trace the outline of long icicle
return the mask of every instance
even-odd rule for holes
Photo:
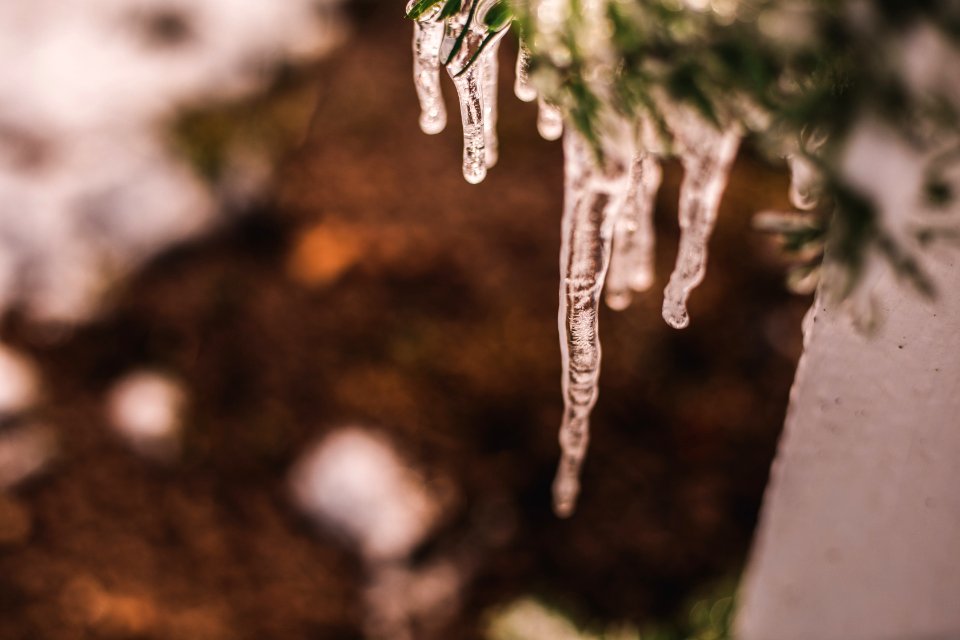
[[[654,257],[655,237],[653,219],[656,195],[662,180],[662,172],[658,159],[647,151],[639,152],[631,165],[628,194],[615,228],[612,257],[608,272],[605,293],[605,300],[610,309],[621,310],[629,306],[633,292],[645,291],[652,285],[654,277]]]
[[[558,318],[563,369],[562,380],[564,411],[560,434],[562,454],[553,488],[554,510],[561,517],[571,516],[579,490],[579,475],[589,439],[589,415],[596,401],[601,355],[598,331],[598,315],[601,292],[609,262],[611,243],[616,216],[621,209],[628,186],[629,173],[627,165],[600,167],[588,142],[571,126],[564,135],[565,185],[560,262],[561,275],[560,302]]]
[[[446,127],[447,115],[440,87],[440,51],[445,27],[442,21],[435,20],[442,6],[438,4],[435,8],[414,22],[413,53],[414,64],[413,71],[415,86],[421,109],[419,124],[422,131],[427,134],[437,134]],[[411,0],[408,10],[417,1]]]
[[[679,204],[680,244],[675,266],[665,291],[662,312],[664,320],[674,328],[684,328],[690,323],[686,304],[690,291],[702,282],[706,271],[707,245],[713,229],[722,196],[741,136],[739,127],[734,126],[722,132],[693,112],[677,110],[667,119],[675,137],[684,171]]]
[[[500,35],[487,46],[482,55],[483,77],[484,130],[485,142],[485,163],[488,170],[497,164],[499,152],[499,147],[497,134],[498,102],[498,83],[499,69],[498,54],[500,43]]]

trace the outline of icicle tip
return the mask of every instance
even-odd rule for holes
[[[690,322],[689,314],[685,303],[671,301],[668,294],[664,301],[662,309],[662,316],[666,323],[675,329],[681,329],[686,328]]]
[[[553,486],[553,509],[555,514],[558,518],[565,519],[570,518],[573,514],[575,510],[579,488],[579,483],[575,477],[568,476],[564,478],[559,472]]]
[[[425,111],[421,113],[419,120],[419,125],[422,132],[428,135],[437,135],[445,129],[447,122],[445,111],[432,112]]]
[[[621,290],[617,291],[606,291],[604,299],[607,307],[615,311],[621,311],[627,309],[630,305],[632,301],[632,295],[630,291],[626,290]]]

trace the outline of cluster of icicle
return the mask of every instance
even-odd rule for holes
[[[602,290],[608,306],[619,311],[629,306],[633,292],[645,291],[654,283],[654,201],[661,182],[661,159],[667,152],[650,122],[615,122],[610,135],[602,136],[603,160],[574,127],[564,127],[563,110],[543,99],[530,81],[530,50],[521,42],[516,68],[515,94],[522,101],[539,100],[538,131],[548,141],[564,136],[565,183],[560,262],[561,275],[559,324],[563,371],[562,384],[565,409],[560,434],[562,456],[554,485],[554,509],[563,518],[572,514],[579,490],[579,477],[589,438],[589,416],[597,398],[601,351],[598,335],[598,314]],[[482,19],[487,2],[482,1],[443,21],[437,20],[440,4],[414,24],[414,78],[421,107],[420,126],[428,135],[440,132],[447,123],[440,88],[440,67],[445,66],[456,87],[463,124],[463,174],[469,183],[479,183],[497,160],[497,50],[506,28],[491,37]],[[715,224],[720,201],[743,132],[737,123],[721,130],[690,108],[661,100],[662,111],[672,137],[670,152],[678,156],[684,170],[679,203],[680,246],[675,266],[664,293],[663,318],[674,328],[688,326],[687,298],[705,276],[708,241]],[[450,53],[465,28],[459,49],[451,57]]]
[[[446,126],[447,116],[440,88],[440,70],[443,65],[452,78],[459,100],[463,130],[463,174],[468,183],[477,184],[485,178],[487,170],[496,164],[498,157],[498,144],[496,132],[497,106],[498,49],[507,28],[491,35],[482,18],[495,1],[482,0],[474,6],[467,2],[459,13],[442,21],[437,19],[443,4],[439,3],[415,21],[413,48],[415,85],[421,107],[420,126],[425,134],[440,133]],[[562,114],[559,109],[541,99],[537,130],[548,140],[557,140],[563,132]],[[523,102],[537,100],[537,93],[529,81],[530,53],[522,45],[517,64],[516,94]],[[459,47],[455,46],[463,33]],[[411,0],[408,10],[416,1]]]

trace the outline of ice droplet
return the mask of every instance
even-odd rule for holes
[[[537,92],[530,79],[531,53],[528,47],[521,40],[519,48],[516,65],[514,92],[517,98],[525,102],[531,102],[537,99]]]
[[[440,87],[440,49],[444,33],[444,23],[435,19],[441,8],[439,3],[435,8],[414,22],[413,52],[414,64],[413,70],[415,86],[421,109],[419,124],[422,131],[427,134],[437,134],[446,127],[447,117]],[[411,0],[407,7],[408,11],[417,0]]]
[[[561,110],[556,106],[548,102],[541,97],[538,101],[538,111],[537,128],[540,135],[545,139],[551,141],[559,139],[563,132],[563,119]]]
[[[572,515],[579,489],[579,475],[589,439],[589,415],[596,401],[601,354],[598,332],[599,301],[609,261],[614,224],[627,192],[629,173],[627,165],[609,161],[600,167],[588,142],[574,128],[568,128],[564,139],[565,185],[560,262],[561,276],[560,303],[558,319],[563,369],[562,385],[564,400],[564,412],[560,433],[562,455],[553,488],[554,509],[560,517]]]
[[[675,266],[665,291],[662,312],[664,320],[674,328],[684,328],[690,323],[686,304],[690,291],[702,282],[706,270],[707,244],[715,224],[720,202],[741,137],[740,129],[736,125],[721,131],[697,114],[683,108],[676,108],[666,114],[669,125],[674,135],[684,172],[684,177],[681,185],[679,209],[680,243]]]
[[[623,310],[631,303],[632,291],[645,291],[652,285],[654,276],[654,252],[655,240],[653,217],[656,195],[662,179],[662,170],[656,157],[645,150],[637,154],[630,167],[629,190],[615,228],[612,257],[607,276],[605,299],[608,306],[615,310]]]

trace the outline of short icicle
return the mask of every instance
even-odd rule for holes
[[[427,134],[437,134],[446,127],[447,117],[440,87],[440,49],[444,33],[444,23],[435,19],[441,8],[439,4],[414,23],[413,53],[414,65],[413,71],[415,86],[421,109],[419,124],[422,131]],[[408,12],[416,0],[412,0],[407,8]]]
[[[488,169],[496,165],[498,158],[499,147],[497,134],[498,84],[499,69],[498,54],[501,36],[497,35],[493,41],[489,43],[482,55],[483,91],[485,152],[485,164]]]
[[[559,139],[563,132],[563,118],[561,110],[557,106],[550,103],[541,97],[538,100],[538,111],[537,128],[540,135],[545,139],[551,141]]]
[[[485,14],[493,5],[493,0],[479,0],[471,3],[466,3],[458,14],[447,19],[441,57],[445,59],[447,71],[453,80],[459,99],[463,128],[464,145],[463,156],[463,175],[470,184],[477,184],[485,178],[488,168],[497,162],[496,120],[497,78],[498,65],[497,54],[500,41],[509,29],[505,28],[492,35],[484,21]]]
[[[464,146],[463,153],[463,174],[468,183],[475,184],[481,182],[486,176],[486,159],[482,93],[480,85],[482,73],[478,65],[473,65],[462,74],[458,76],[451,72],[459,99],[463,129]]]
[[[486,34],[486,28],[475,20],[475,4],[467,4],[458,14],[447,19],[444,44],[441,48],[441,56],[450,58],[446,64],[447,71],[453,80],[459,100],[463,130],[463,174],[468,183],[477,184],[485,178],[487,172],[483,97],[484,91],[483,64],[474,64],[474,58]],[[455,51],[451,56],[447,51]]]
[[[606,282],[605,299],[608,307],[615,310],[625,309],[630,304],[633,292],[645,291],[652,285],[654,277],[654,255],[655,237],[653,219],[656,195],[662,181],[662,172],[658,159],[647,150],[639,151],[630,168],[629,190],[615,228],[612,256]]]
[[[519,48],[516,65],[514,92],[517,98],[524,102],[531,102],[537,99],[537,90],[532,84],[530,76],[531,64],[531,53],[528,47],[521,40]]]
[[[679,206],[680,244],[675,266],[664,294],[662,314],[665,321],[674,328],[684,328],[690,323],[686,303],[692,289],[701,283],[706,271],[707,245],[713,229],[722,196],[741,136],[740,128],[735,126],[721,131],[698,115],[682,108],[678,108],[668,115],[668,123],[674,134],[685,176],[681,185]]]
[[[626,165],[599,166],[588,142],[571,126],[564,135],[565,187],[560,262],[561,276],[559,322],[563,375],[564,414],[560,431],[561,459],[553,488],[554,510],[560,517],[567,517],[572,514],[579,491],[579,477],[589,438],[589,415],[596,401],[601,354],[598,332],[598,315],[601,292],[609,262],[614,224],[628,190],[629,171]]]

